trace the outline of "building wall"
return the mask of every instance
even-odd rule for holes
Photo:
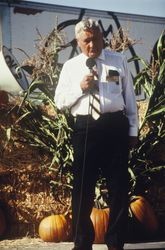
[[[20,64],[27,58],[25,54],[18,49],[20,49],[26,52],[30,56],[36,53],[35,45],[38,38],[37,29],[43,37],[48,35],[53,31],[54,27],[63,27],[62,31],[64,32],[66,44],[74,39],[74,27],[78,20],[82,19],[84,16],[89,17],[93,17],[101,22],[105,38],[109,40],[113,31],[115,32],[120,27],[121,27],[128,31],[129,37],[139,42],[135,45],[134,45],[132,49],[126,52],[128,59],[134,55],[142,56],[145,60],[150,60],[151,53],[153,48],[165,26],[165,18],[151,17],[134,15],[92,10],[69,7],[32,3],[8,4],[9,5],[0,2],[0,43],[10,48]],[[80,52],[76,47],[74,43],[60,53],[59,58],[60,64]],[[130,68],[133,75],[137,74],[141,66],[137,63],[130,63]]]

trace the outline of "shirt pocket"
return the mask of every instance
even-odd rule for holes
[[[110,68],[105,70],[107,71],[106,74],[106,82],[108,86],[109,91],[114,94],[120,93],[122,89],[121,86],[121,77],[119,71],[115,68]]]
[[[108,81],[106,82],[107,86],[107,87],[109,90],[109,92],[113,94],[117,94],[121,93],[122,89],[121,85],[121,81],[120,76],[118,80],[119,81]]]

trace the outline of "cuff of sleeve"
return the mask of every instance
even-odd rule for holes
[[[134,127],[130,128],[129,131],[129,136],[138,136],[138,128],[134,128],[136,127],[132,128]]]

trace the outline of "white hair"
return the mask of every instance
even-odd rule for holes
[[[91,29],[97,29],[101,31],[98,21],[88,18],[86,19],[84,19],[80,21],[80,22],[76,24],[75,29],[75,37],[77,38],[82,31],[85,31]]]

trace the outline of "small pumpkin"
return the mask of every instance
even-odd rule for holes
[[[61,214],[57,214],[59,215],[51,215],[42,219],[42,220],[39,225],[39,235],[42,240],[48,242],[55,242],[66,241],[69,239],[70,235],[70,227],[65,215]]]
[[[104,237],[107,230],[109,218],[109,208],[97,208],[93,207],[90,218],[91,218],[94,227],[95,233],[95,238],[94,243],[99,244],[105,243],[104,242]]]
[[[138,221],[144,225],[147,230],[154,233],[155,232],[158,230],[158,221],[156,217],[155,213],[151,205],[150,204],[144,197],[140,196],[133,196],[131,199],[130,205],[130,209],[135,217],[136,217]]]

